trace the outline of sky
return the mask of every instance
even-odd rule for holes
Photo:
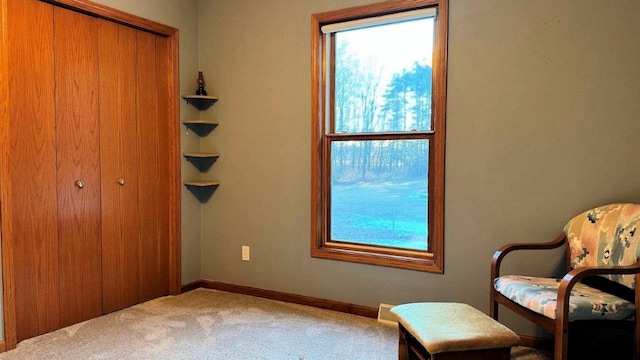
[[[337,41],[348,41],[350,53],[358,54],[363,59],[371,59],[384,65],[384,72],[390,74],[410,68],[416,62],[431,65],[433,48],[433,31],[434,23],[433,18],[419,19],[341,32],[337,36]]]

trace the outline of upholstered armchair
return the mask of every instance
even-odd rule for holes
[[[564,232],[553,241],[546,243],[529,243],[505,245],[494,253],[491,266],[490,315],[498,321],[499,303],[554,334],[554,360],[565,360],[567,356],[569,329],[581,325],[597,325],[623,327],[633,331],[634,347],[633,352],[636,360],[640,360],[640,328],[638,318],[640,287],[635,286],[640,280],[640,248],[637,243],[640,238],[640,204],[611,204],[586,211],[570,220],[564,228]],[[514,275],[500,275],[500,265],[506,255],[516,250],[541,250],[558,248],[567,245],[567,274],[561,279]]]

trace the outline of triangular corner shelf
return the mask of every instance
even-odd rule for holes
[[[183,155],[189,163],[190,163],[198,170],[203,173],[209,170],[214,163],[216,162],[220,155],[217,153],[184,153]]]
[[[199,202],[203,204],[207,202],[220,185],[220,183],[216,181],[185,181],[184,184],[187,189],[196,197]]]
[[[207,136],[210,133],[219,125],[218,122],[203,120],[186,120],[182,122],[187,128],[197,134],[198,136],[203,137]]]
[[[199,110],[203,111],[207,109],[211,106],[217,101],[218,101],[218,97],[213,96],[195,95],[185,95],[181,96],[186,100],[186,102],[190,104]]]

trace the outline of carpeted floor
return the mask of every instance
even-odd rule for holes
[[[0,359],[187,359],[344,360],[397,360],[397,327],[383,325],[372,319],[304,306],[211,290],[199,289],[174,297],[166,297],[154,300],[34,338],[21,342],[16,349],[0,355]],[[526,348],[519,347],[512,350],[512,359],[523,360],[551,360],[550,355]]]

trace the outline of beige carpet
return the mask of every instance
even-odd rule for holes
[[[212,290],[198,289],[178,296],[161,298],[21,342],[16,349],[0,355],[0,359],[219,359],[355,360],[390,360],[397,359],[397,327],[379,324],[375,320],[347,314],[298,305]],[[514,348],[511,359],[524,360],[550,360],[548,355],[525,348]]]

